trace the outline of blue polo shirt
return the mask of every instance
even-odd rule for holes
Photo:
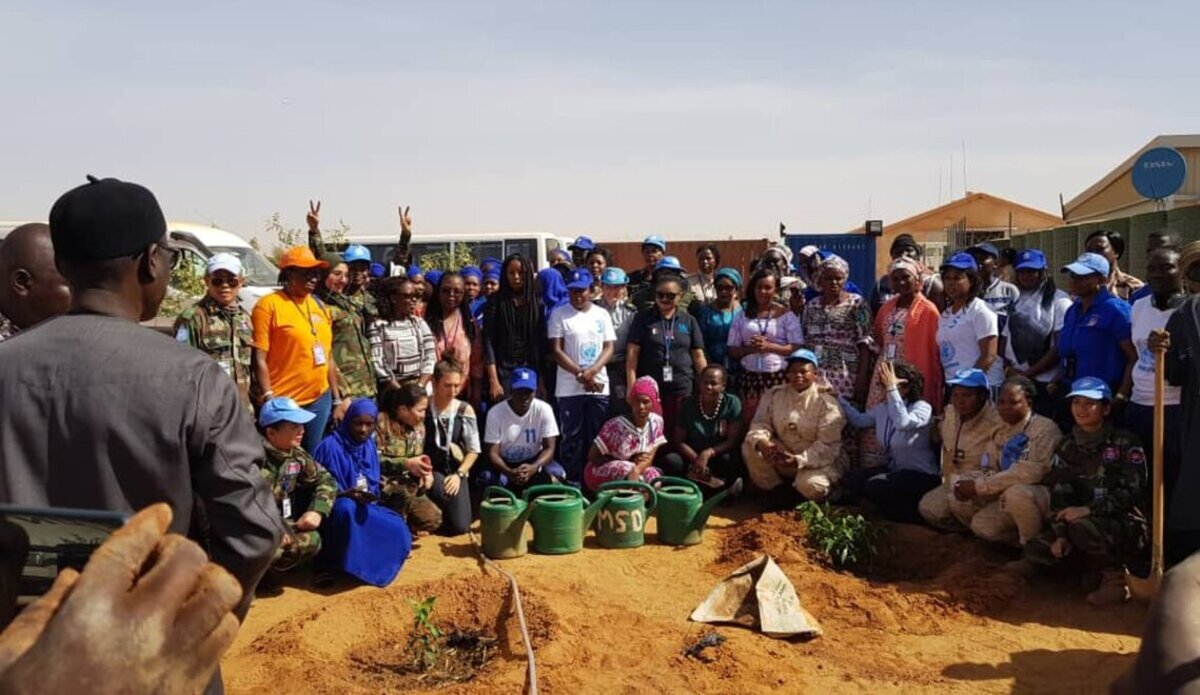
[[[1131,339],[1131,307],[1127,302],[1109,293],[1107,289],[1102,287],[1089,310],[1083,313],[1080,299],[1076,299],[1066,313],[1058,344],[1058,351],[1063,364],[1065,374],[1074,379],[1090,376],[1102,379],[1116,391],[1123,378],[1127,358],[1118,346],[1121,341]],[[1068,372],[1072,359],[1074,364],[1074,373]]]

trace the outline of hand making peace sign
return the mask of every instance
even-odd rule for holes
[[[309,200],[309,210],[306,216],[306,221],[310,231],[317,231],[319,228],[319,217],[321,204],[319,199],[314,206],[313,200]]]

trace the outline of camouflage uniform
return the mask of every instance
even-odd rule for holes
[[[279,571],[289,570],[314,558],[321,549],[321,539],[318,531],[296,531],[293,522],[308,511],[317,512],[324,519],[330,513],[338,492],[337,485],[331,474],[300,447],[287,452],[279,450],[264,441],[266,460],[260,472],[271,487],[273,495],[287,524],[292,544],[285,549],[282,545],[276,550],[272,568]]]
[[[0,314],[0,342],[2,342],[17,335],[20,331],[9,319],[2,314]]]
[[[213,358],[234,381],[245,404],[253,412],[250,398],[252,369],[251,364],[252,332],[250,317],[237,303],[227,307],[219,304],[210,296],[206,296],[183,311],[176,320],[173,329],[176,340],[196,348]]]
[[[1049,472],[1043,480],[1043,503],[1052,526],[1025,545],[1025,558],[1036,564],[1046,566],[1058,564],[1075,554],[1082,555],[1087,569],[1096,570],[1144,563],[1148,544],[1148,523],[1145,508],[1147,474],[1145,453],[1136,437],[1130,433],[1107,426],[1097,434],[1085,434],[1077,428],[1058,447]],[[1055,513],[1072,506],[1085,506],[1091,511],[1087,517],[1068,523],[1053,520]],[[1058,538],[1068,538],[1073,553],[1061,559],[1053,557],[1049,547]]]
[[[330,316],[333,336],[332,345],[332,355],[341,377],[341,397],[346,398],[375,398],[377,394],[376,371],[370,340],[367,335],[367,328],[378,318],[379,314],[374,297],[363,287],[354,294],[335,294],[327,292],[322,286],[318,296],[325,302]],[[309,230],[309,247],[317,258],[323,258],[327,253],[320,230]]]
[[[402,434],[398,424],[393,424],[386,414],[381,413],[376,424],[376,440],[381,466],[381,502],[401,515],[414,533],[432,533],[438,530],[442,523],[442,511],[420,488],[420,481],[413,478],[404,465],[405,460],[424,454],[425,435],[423,426],[419,426],[410,432]]]

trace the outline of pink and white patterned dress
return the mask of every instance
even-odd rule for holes
[[[595,446],[604,454],[612,456],[613,460],[600,464],[587,463],[584,473],[584,480],[588,489],[593,491],[605,482],[626,479],[636,466],[631,460],[635,455],[654,450],[667,442],[663,418],[655,413],[651,413],[646,424],[640,428],[634,425],[627,416],[619,416],[608,420],[602,427],[594,441]],[[662,475],[662,471],[653,465],[642,473],[641,480],[648,483]]]

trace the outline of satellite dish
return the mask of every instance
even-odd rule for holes
[[[1132,168],[1132,182],[1136,191],[1145,198],[1160,200],[1176,193],[1184,184],[1187,173],[1185,160],[1174,148],[1160,147],[1148,150],[1138,157]]]

